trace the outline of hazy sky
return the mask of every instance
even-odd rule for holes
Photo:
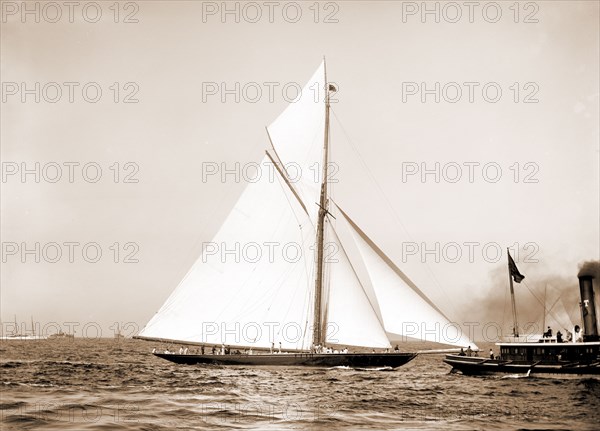
[[[244,187],[244,181],[202,176],[207,162],[225,166],[260,161],[269,143],[264,129],[287,105],[282,87],[293,97],[295,83],[305,83],[326,54],[329,79],[339,85],[331,138],[333,159],[340,167],[335,193],[350,215],[453,320],[468,319],[464,312],[497,288],[498,267],[505,267],[506,255],[494,260],[496,247],[519,247],[517,263],[532,290],[551,275],[571,279],[575,287],[578,263],[599,258],[599,5],[594,1],[570,2],[499,2],[501,14],[483,1],[473,10],[432,2],[426,4],[441,15],[421,14],[421,2],[360,2],[298,3],[302,14],[294,24],[297,8],[290,2],[277,3],[272,12],[260,1],[262,17],[254,24],[257,9],[239,3],[239,23],[234,13],[221,17],[221,2],[121,2],[118,17],[112,2],[99,2],[102,14],[94,24],[97,11],[83,4],[72,11],[59,2],[60,11],[38,3],[40,17],[21,13],[21,2],[3,2],[1,38],[2,267],[1,321],[26,321],[98,323],[109,337],[111,324],[131,322],[140,327],[156,312],[213,236]],[[208,93],[213,82],[233,90],[238,82],[241,96]],[[423,179],[414,167],[432,169],[440,163],[440,182],[431,173]],[[40,163],[40,183],[32,173],[21,178],[22,167],[33,170]],[[21,256],[23,246],[33,250],[40,243],[40,263],[34,254]],[[99,262],[89,263],[81,254],[86,243],[89,261],[100,248]],[[441,256],[422,255],[423,248],[435,250],[437,241]],[[52,264],[55,253],[53,242],[60,244],[62,257]],[[472,260],[464,243],[474,243]],[[422,101],[421,87],[432,91]],[[138,262],[124,263],[130,252]],[[463,256],[454,260],[457,243]],[[59,165],[63,176],[53,183]],[[69,246],[74,248],[73,262],[69,262]],[[457,165],[463,176],[455,182]],[[92,183],[99,166],[102,176]],[[94,104],[98,87],[103,92]]]

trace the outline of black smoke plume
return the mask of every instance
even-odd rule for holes
[[[554,331],[561,330],[564,335],[570,323],[582,325],[579,306],[580,298],[579,283],[574,270],[572,276],[556,275],[551,268],[542,268],[539,264],[520,265],[519,269],[527,276],[523,283],[514,283],[514,288],[518,313],[520,332],[536,333],[541,334],[550,324]],[[473,301],[467,306],[468,312],[464,321],[479,322],[481,326],[493,324],[502,327],[502,336],[509,336],[512,332],[512,316],[509,289],[508,274],[506,265],[500,265],[490,271],[488,284],[481,286],[481,290],[475,293]],[[600,261],[587,261],[580,264],[578,276],[594,276],[594,284],[598,286],[600,279]],[[552,310],[544,312],[553,306]],[[496,333],[490,329],[490,334]]]
[[[590,276],[596,279],[600,279],[600,261],[586,261],[580,265],[580,270],[577,277]]]

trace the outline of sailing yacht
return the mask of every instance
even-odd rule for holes
[[[475,346],[460,332],[447,329],[455,328],[443,314],[368,236],[330,194],[330,98],[337,89],[328,79],[324,60],[296,98],[266,130],[270,143],[260,166],[272,166],[272,176],[264,173],[248,184],[213,240],[170,296],[136,338],[180,345],[178,352],[154,351],[155,356],[177,363],[188,364],[383,367],[396,368],[414,359],[417,353],[392,351],[392,342],[406,336],[460,347]],[[253,249],[241,259],[231,256],[231,250]],[[314,166],[319,166],[318,182],[314,174]]]
[[[22,341],[43,340],[47,338],[46,336],[40,334],[36,334],[35,329],[35,325],[32,316],[31,321],[32,328],[30,333],[21,333],[19,330],[19,325],[15,316],[14,328],[12,333],[4,335],[4,334],[0,336],[0,340],[7,341]]]

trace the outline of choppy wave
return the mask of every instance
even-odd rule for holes
[[[207,429],[223,430],[252,429],[416,429],[452,430],[488,429],[501,430],[560,429],[595,430],[600,422],[600,380],[593,378],[567,380],[527,378],[469,377],[451,373],[438,355],[424,355],[414,360],[411,368],[373,370],[338,367],[326,369],[263,367],[225,367],[179,366],[159,359],[148,353],[152,346],[140,341],[128,340],[75,340],[37,342],[2,342],[0,422],[2,430],[42,429],[47,430],[184,430]]]

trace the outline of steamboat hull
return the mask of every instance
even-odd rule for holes
[[[454,355],[447,355],[444,362],[463,374],[468,375],[513,374],[521,374],[526,375],[529,371],[529,375],[533,377],[573,377],[600,376],[600,361],[590,362],[545,362],[541,361],[535,362],[494,360],[475,357],[469,357]]]
[[[335,354],[284,353],[280,354],[264,354],[248,355],[244,354],[210,355],[176,354],[166,353],[153,353],[158,357],[179,364],[193,365],[200,364],[251,366],[296,366],[329,367],[374,368],[382,368],[386,367],[397,368],[407,363],[416,357],[417,353],[393,353],[371,354],[367,353]]]

